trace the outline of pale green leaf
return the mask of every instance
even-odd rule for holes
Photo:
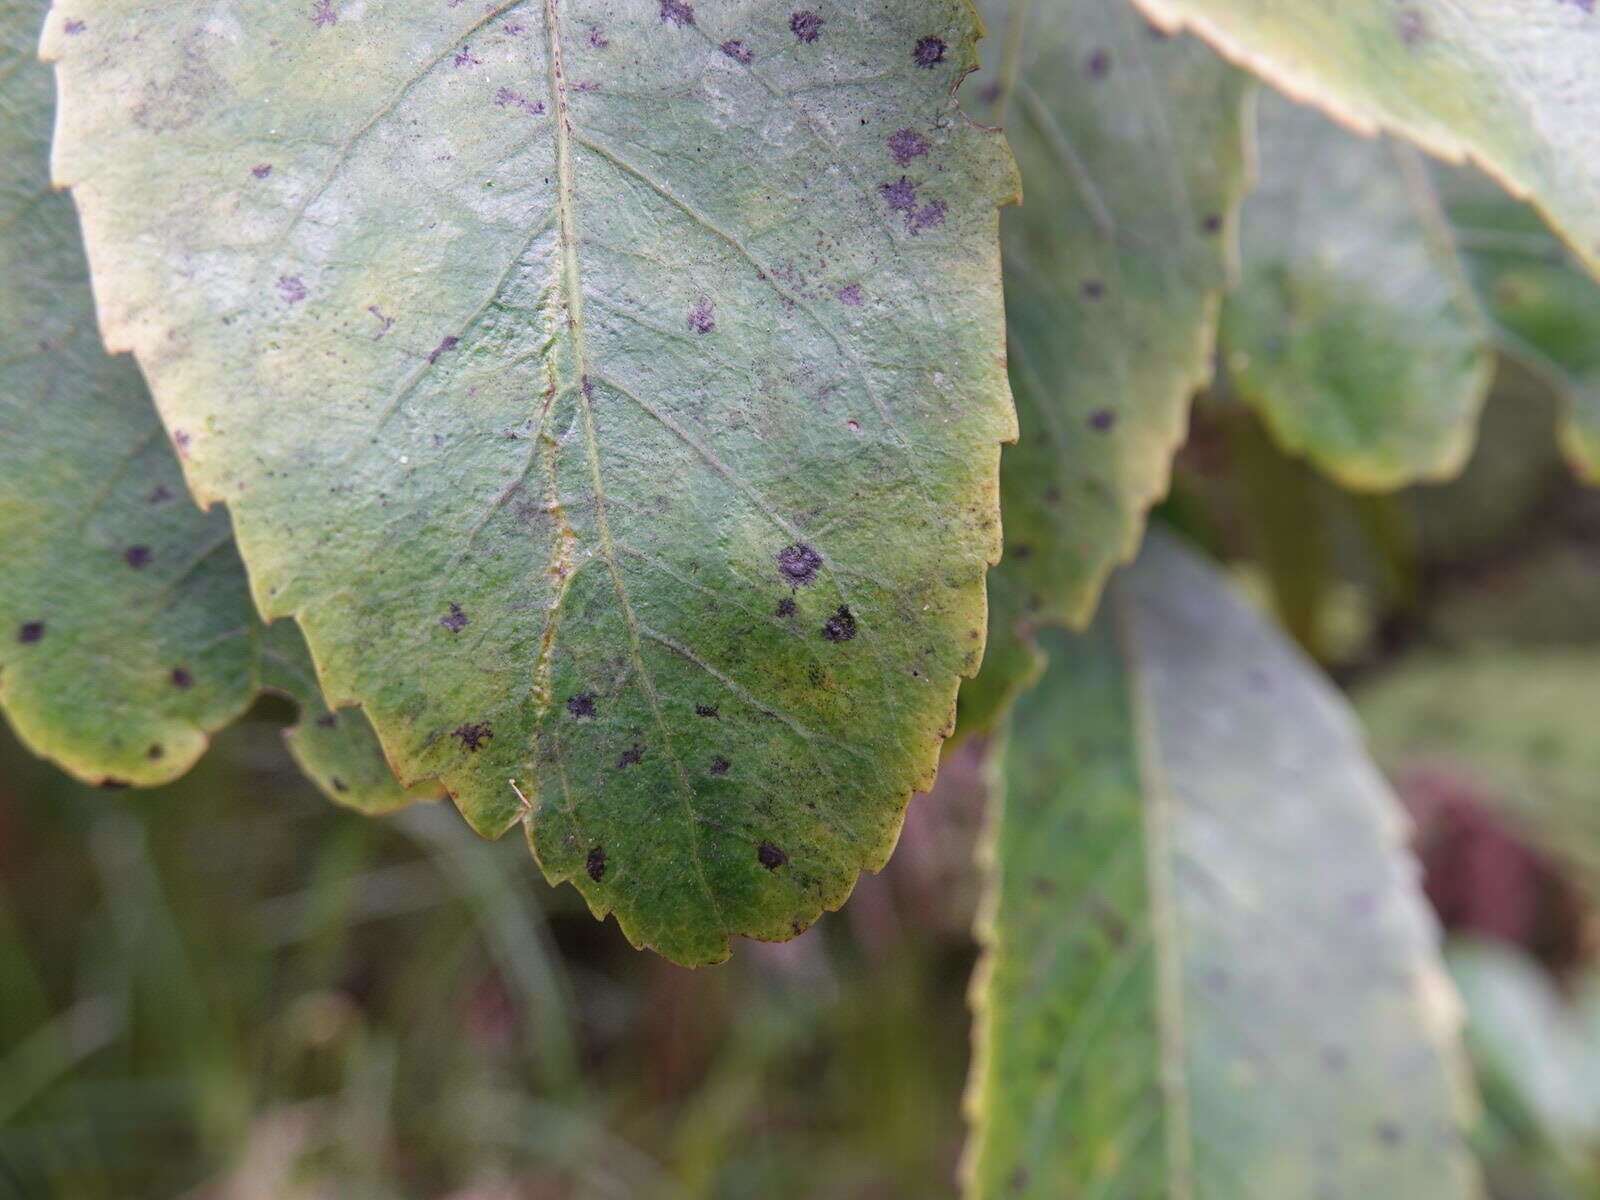
[[[1395,131],[1451,162],[1471,158],[1517,195],[1529,199],[1593,270],[1600,267],[1600,127],[1592,118],[1600,108],[1600,74],[1592,69],[1600,54],[1600,12],[1590,0],[1260,0],[1133,0],[1164,28],[1192,28],[1238,64],[1251,69],[1294,98],[1316,105],[1356,129]]]
[[[303,642],[290,621],[263,630],[252,608],[225,512],[203,513],[192,504],[138,371],[131,360],[107,356],[101,345],[72,201],[50,189],[46,157],[55,103],[49,70],[35,61],[36,36],[46,10],[38,0],[0,0],[0,313],[0,582],[0,704],[26,746],[92,783],[154,785],[181,775],[205,749],[209,734],[241,713],[261,685],[284,691],[301,704],[303,723],[290,737],[303,764],[336,763],[341,789],[327,772],[311,772],[332,796],[362,808],[391,808],[404,800],[359,710],[339,714],[335,728],[304,721],[327,716]]]
[[[988,845],[995,875],[979,933],[987,946],[976,990],[978,1055],[967,1101],[975,1126],[966,1165],[972,1198],[1114,1196],[1184,1200],[1471,1197],[1474,1172],[1462,1141],[1465,1086],[1457,1059],[1458,1009],[1436,953],[1436,931],[1418,889],[1399,808],[1366,756],[1353,720],[1336,693],[1266,620],[1231,596],[1218,574],[1172,543],[1155,537],[1137,564],[1113,582],[1100,618],[1086,635],[1044,635],[1051,662],[1041,684],[1015,709]]]
[[[1023,175],[1024,203],[1003,216],[1010,375],[1023,436],[1002,458],[1006,558],[991,577],[991,646],[982,676],[963,692],[963,730],[985,729],[1036,669],[1026,630],[1055,622],[1081,627],[1091,616],[1107,572],[1136,552],[1148,508],[1167,492],[1172,457],[1185,435],[1190,394],[1209,380],[1219,294],[1226,282],[1238,204],[1247,185],[1244,125],[1250,81],[1192,38],[1164,39],[1121,0],[989,0],[981,6],[986,23],[1005,48],[999,66],[976,75],[963,92],[1005,128]]]
[[[55,173],[76,190],[109,344],[136,353],[198,496],[228,503],[260,608],[300,619],[333,701],[361,703],[405,782],[440,778],[481,833],[524,823],[548,877],[576,882],[597,913],[616,912],[628,937],[688,963],[724,958],[731,934],[783,939],[844,899],[860,869],[884,863],[910,793],[930,782],[959,679],[983,652],[985,565],[998,555],[997,444],[1015,434],[1003,373],[996,206],[1016,190],[1000,137],[963,119],[952,91],[976,60],[977,21],[965,0],[911,0],[807,9],[683,0],[510,0],[497,6],[395,4],[86,0],[56,8],[44,36],[63,94]]]
[[[1600,482],[1600,286],[1530,208],[1514,199],[1478,171],[1442,168],[1433,173],[1456,239],[1483,306],[1495,324],[1502,350],[1527,365],[1554,387],[1566,407],[1560,435],[1562,450],[1575,471],[1589,483]]]
[[[1283,448],[1310,459],[1348,488],[1386,489],[1453,476],[1464,464],[1493,370],[1488,329],[1459,261],[1425,166],[1410,146],[1351,134],[1312,109],[1267,92],[1258,111],[1258,186],[1246,202],[1241,219],[1241,277],[1223,306],[1222,361],[1234,392],[1257,408]]]

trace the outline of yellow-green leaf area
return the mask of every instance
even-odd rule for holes
[[[734,934],[784,939],[845,898],[858,871],[886,860],[910,792],[930,782],[960,678],[983,652],[985,566],[998,556],[997,446],[1016,432],[1004,376],[996,207],[1016,190],[1001,138],[965,120],[952,92],[976,60],[977,18],[962,0],[816,5],[803,11],[746,2],[515,0],[494,7],[255,0],[229,6],[93,0],[55,10],[44,38],[64,99],[54,168],[81,208],[109,343],[135,351],[198,495],[227,503],[262,611],[300,619],[333,703],[360,702],[405,784],[437,777],[484,834],[522,823],[549,878],[574,881],[597,913],[616,912],[628,937],[686,963],[720,960]]]

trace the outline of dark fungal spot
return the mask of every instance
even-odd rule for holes
[[[1082,295],[1089,300],[1098,300],[1103,298],[1106,288],[1102,280],[1092,279],[1084,282],[1080,289]]]
[[[915,186],[903,175],[899,180],[879,185],[878,189],[891,211],[911,213],[915,207],[917,198]]]
[[[315,724],[320,727],[325,728],[334,728],[338,722],[334,713],[325,713],[315,718]]]
[[[518,109],[530,115],[542,115],[545,111],[544,102],[531,99],[509,87],[500,87],[495,94],[494,103],[498,106]]]
[[[251,171],[252,176],[257,179],[264,179],[270,175],[273,169],[272,164],[262,163],[253,167]]]
[[[762,866],[770,870],[775,870],[784,865],[788,862],[788,856],[785,852],[769,842],[762,842],[757,849],[757,857]]]
[[[106,777],[99,782],[98,786],[103,789],[110,790],[118,790],[125,789],[131,786],[128,780],[112,777]]]
[[[854,307],[861,307],[863,303],[863,296],[860,286],[856,284],[851,284],[840,288],[837,293],[838,300],[847,306]]]
[[[586,44],[593,49],[604,49],[610,46],[609,39],[605,37],[603,31],[598,27],[592,27],[587,35]]]
[[[170,671],[169,678],[171,685],[181,689],[188,689],[193,685],[194,681],[192,674],[186,667],[178,666]]]
[[[795,543],[781,549],[775,556],[780,575],[793,586],[805,586],[815,582],[823,559],[812,547],[804,543]]]
[[[926,230],[943,224],[947,213],[947,207],[944,201],[935,201],[918,209],[907,216],[907,227],[912,234],[920,234]]]
[[[33,644],[38,642],[44,637],[45,625],[43,621],[32,621],[21,624],[18,631],[17,639],[20,644]]]
[[[339,19],[337,14],[333,11],[332,0],[315,0],[313,7],[312,19],[314,26],[320,28],[337,24]]]
[[[753,60],[753,53],[744,42],[736,39],[731,39],[721,43],[720,48],[724,55],[743,65],[749,65]]]
[[[643,747],[639,743],[635,743],[622,752],[618,759],[617,768],[622,769],[641,763],[644,755]]]
[[[1097,49],[1089,57],[1086,64],[1087,71],[1090,77],[1097,80],[1103,79],[1109,75],[1112,63],[1110,54],[1105,49]]]
[[[823,638],[832,642],[843,642],[853,639],[857,632],[856,620],[847,605],[841,605],[822,627],[821,634]]]
[[[459,338],[454,336],[445,336],[437,347],[428,355],[427,362],[431,365],[435,364],[443,354],[455,348],[459,343]]]
[[[824,22],[821,17],[811,11],[795,11],[790,17],[789,26],[796,38],[802,42],[809,43],[817,40]]]
[[[726,758],[720,755],[716,755],[710,760],[709,769],[710,774],[714,776],[725,776],[731,768],[731,762]]]
[[[1216,234],[1222,229],[1222,219],[1220,215],[1215,213],[1205,215],[1202,221],[1202,227],[1203,231],[1209,234]]]
[[[945,60],[946,44],[942,39],[932,36],[926,36],[918,39],[913,49],[913,59],[917,66],[928,69]]]
[[[159,744],[153,744],[146,750],[146,759],[153,761],[157,761],[164,757],[164,747]]]
[[[797,606],[794,600],[788,597],[784,597],[778,601],[776,608],[776,615],[780,617],[791,617],[795,615]]]
[[[476,65],[482,65],[482,60],[472,53],[470,46],[464,46],[456,52],[453,61],[453,65],[458,68],[463,66]]]
[[[719,719],[719,705],[711,704],[696,703],[695,710],[697,716],[705,718]]]
[[[670,22],[677,26],[681,27],[695,23],[693,6],[680,0],[660,0],[659,11],[659,18],[662,23]]]
[[[157,485],[147,497],[147,503],[154,504],[160,503],[168,500],[172,498],[172,492],[163,485]]]
[[[1099,409],[1091,413],[1088,419],[1089,427],[1098,432],[1107,432],[1114,426],[1117,415],[1110,409]]]
[[[452,634],[459,634],[469,623],[469,619],[458,604],[451,603],[447,614],[439,618],[439,625]]]
[[[308,290],[299,276],[284,275],[279,277],[276,283],[276,287],[285,303],[292,305],[299,303],[305,300],[308,294]]]
[[[468,752],[475,752],[483,747],[485,743],[493,737],[491,724],[487,722],[465,723],[451,732]]]
[[[715,322],[712,302],[707,298],[701,297],[696,299],[689,312],[687,321],[689,329],[698,334],[703,335],[712,331],[715,327]]]
[[[603,878],[606,868],[606,854],[601,846],[597,845],[588,850],[585,867],[586,872],[593,882],[600,882]]]
[[[906,167],[914,158],[928,154],[929,144],[921,134],[911,128],[905,128],[892,133],[887,140],[887,147],[898,165]]]
[[[149,547],[143,544],[126,547],[122,554],[123,559],[128,566],[135,569],[139,569],[149,564],[152,558],[152,553]]]
[[[348,790],[347,786],[341,778],[337,777],[332,777],[330,781],[333,790],[340,793],[344,793]]]
[[[579,719],[592,719],[596,717],[597,713],[594,693],[589,692],[581,692],[569,697],[566,703],[567,710],[572,717]]]

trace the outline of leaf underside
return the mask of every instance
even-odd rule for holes
[[[1193,38],[1165,38],[1120,0],[992,0],[981,6],[986,25],[1006,49],[963,92],[1005,128],[1022,173],[1025,203],[1003,215],[1010,375],[1023,436],[1003,454],[1002,489],[1007,550],[990,583],[990,645],[983,672],[962,691],[962,732],[982,732],[1039,669],[1028,630],[1051,623],[1081,627],[1091,616],[1107,573],[1137,549],[1147,511],[1167,490],[1172,457],[1185,434],[1190,395],[1209,380],[1219,293],[1228,278],[1237,209],[1247,184],[1245,120],[1250,81]]]
[[[1225,301],[1221,327],[1222,363],[1234,393],[1257,408],[1282,446],[1310,458],[1347,488],[1387,489],[1456,475],[1470,450],[1475,423],[1493,373],[1489,331],[1460,263],[1425,167],[1410,146],[1352,135],[1317,112],[1269,92],[1261,97],[1258,114],[1258,184],[1241,213],[1241,280]]]
[[[290,621],[264,629],[255,616],[225,513],[195,508],[135,364],[106,355],[95,328],[93,301],[72,201],[50,189],[47,158],[55,105],[49,70],[35,61],[37,35],[46,7],[35,0],[0,0],[0,312],[0,546],[0,703],[25,745],[87,781],[109,785],[156,785],[180,776],[205,749],[209,733],[238,717],[262,686],[282,691],[300,704],[302,724],[289,735],[297,756],[330,795],[362,809],[389,809],[405,801],[360,711],[327,712],[302,639]]]
[[[987,947],[975,990],[978,1053],[967,1102],[975,1127],[965,1166],[973,1198],[1105,1196],[1288,1200],[1328,1197],[1473,1197],[1473,1169],[1462,1139],[1463,1081],[1453,1053],[1458,1021],[1394,800],[1368,761],[1344,703],[1277,631],[1231,596],[1217,574],[1171,542],[1154,537],[1137,564],[1113,581],[1103,613],[1086,635],[1043,634],[1051,666],[1017,713],[1002,755],[988,850],[995,870],[979,934]]]
[[[1600,76],[1592,68],[1600,51],[1600,11],[1585,0],[1301,0],[1133,0],[1164,28],[1192,28],[1227,56],[1286,92],[1363,131],[1390,130],[1453,162],[1471,158],[1518,196],[1528,199],[1593,270],[1600,269],[1600,131],[1592,117],[1600,107]]]
[[[576,883],[599,915],[614,910],[630,939],[690,964],[725,958],[731,934],[784,939],[845,898],[859,870],[886,860],[910,792],[930,782],[960,675],[975,670],[984,642],[983,573],[998,553],[997,446],[1016,432],[1002,369],[996,207],[1016,190],[1000,137],[963,119],[952,90],[975,62],[976,18],[963,0],[915,0],[791,12],[749,2],[513,0],[498,7],[174,2],[84,0],[54,11],[44,37],[63,93],[55,175],[76,190],[109,343],[135,351],[197,495],[228,503],[260,608],[301,621],[333,702],[362,704],[404,783],[440,778],[478,831],[493,835],[522,820],[547,876]]]

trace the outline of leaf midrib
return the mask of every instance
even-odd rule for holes
[[[563,291],[584,428],[586,455],[595,501],[595,519],[600,545],[628,632],[631,656],[665,750],[677,776],[690,836],[691,859],[697,878],[724,936],[731,931],[705,872],[701,850],[700,817],[694,806],[694,792],[663,717],[652,676],[643,658],[640,629],[617,558],[609,522],[595,426],[583,322],[581,274],[578,253],[575,188],[572,161],[573,134],[561,41],[560,0],[544,0],[549,81],[555,108],[556,202]]]

